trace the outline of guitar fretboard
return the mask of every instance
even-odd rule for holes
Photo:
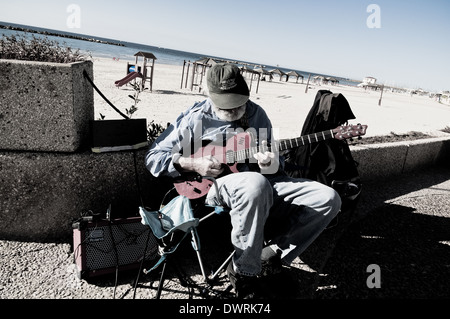
[[[278,152],[293,148],[307,145],[312,143],[326,140],[334,137],[335,132],[334,134],[333,130],[329,130],[306,135],[291,139],[285,139],[277,141],[272,145],[266,146],[257,146],[244,149],[233,152],[234,151],[227,151],[226,158],[228,163],[232,163],[246,160],[252,158],[255,154],[259,152],[274,151]]]

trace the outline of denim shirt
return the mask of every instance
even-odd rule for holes
[[[145,158],[145,164],[150,173],[156,177],[163,176],[177,177],[181,175],[174,166],[174,160],[182,154],[189,150],[193,154],[198,147],[204,146],[206,141],[218,142],[228,139],[239,132],[244,131],[240,120],[229,122],[219,119],[213,109],[212,101],[208,98],[202,102],[196,103],[184,112],[156,139],[147,152]],[[270,143],[272,139],[272,125],[266,113],[260,106],[249,100],[246,104],[246,114],[248,122],[249,131],[256,135],[255,142],[266,140]],[[252,170],[251,166],[242,164],[239,171]],[[280,157],[280,165],[285,163]]]

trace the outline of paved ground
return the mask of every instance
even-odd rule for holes
[[[283,295],[282,299],[400,299],[448,299],[450,278],[450,167],[435,167],[423,171],[390,180],[364,184],[363,193],[355,213],[351,216],[342,215],[337,226],[324,232],[314,244],[296,261],[289,273],[298,286],[295,291],[287,295]],[[37,243],[0,241],[0,299],[153,299],[156,293],[156,276],[141,276],[135,291],[136,270],[119,274],[117,286],[113,275],[88,281],[76,279],[71,243]],[[181,287],[177,276],[169,269],[167,283],[161,297],[167,299],[202,299],[201,289]],[[199,268],[188,240],[180,256],[187,275],[194,282],[200,282]],[[221,260],[228,254],[228,247],[222,243],[213,243],[209,233],[203,237],[202,247],[204,255]],[[223,296],[227,296],[229,286],[225,276],[221,275],[218,283],[214,288],[216,292],[226,292]],[[210,259],[205,257],[207,267],[214,266]]]

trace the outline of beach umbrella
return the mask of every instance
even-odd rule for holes
[[[302,82],[303,84],[303,79],[304,77],[300,74],[295,71],[288,71],[290,72],[286,73],[288,77],[293,76],[297,77],[296,78],[296,83],[297,83],[299,78],[301,77],[302,78]],[[285,80],[288,81],[288,79]]]
[[[319,84],[325,80],[325,77],[323,76],[317,75],[313,77],[314,81],[314,83],[319,83]]]
[[[270,80],[271,80],[272,76],[272,74],[264,68],[261,66],[256,66],[253,70],[254,73],[257,74],[258,78],[257,83],[256,93],[258,92],[260,79],[262,75],[263,76],[268,75]]]
[[[336,84],[340,82],[335,78],[333,77],[327,77],[327,81],[332,82],[330,83],[334,85]]]
[[[246,74],[250,74],[250,79],[249,88],[250,92],[252,88],[252,84],[255,76],[257,77],[257,84],[256,93],[258,93],[259,83],[261,75],[261,73],[251,68],[247,65],[243,65],[245,66],[240,66],[239,68],[241,71],[244,77],[246,77]]]
[[[281,81],[283,76],[287,74],[282,71],[278,69],[274,69],[269,71],[267,71],[271,74],[278,74],[280,78],[280,82]],[[286,80],[287,82],[287,79]]]
[[[255,66],[254,71],[261,74],[262,75],[271,75],[271,73],[267,70],[264,68],[260,66],[261,67],[256,67]]]

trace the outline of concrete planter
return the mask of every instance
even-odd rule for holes
[[[381,179],[387,179],[427,167],[427,166],[443,164],[447,165],[450,161],[450,134],[443,133],[442,136],[431,138],[407,141],[379,144],[371,144],[360,146],[352,146],[350,147],[354,160],[359,163],[358,170],[363,181]]]
[[[84,69],[93,80],[93,63],[89,61],[65,64],[11,60],[0,60],[0,137],[0,149],[6,150],[60,152],[74,152],[87,143],[89,139],[89,122],[94,119],[94,104],[93,89],[83,75]]]

